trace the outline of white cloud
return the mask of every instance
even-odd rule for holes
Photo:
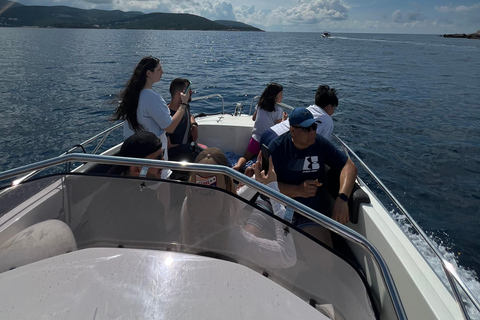
[[[393,21],[396,22],[402,22],[403,20],[403,18],[401,10],[397,10],[393,12],[392,17]]]
[[[469,6],[460,5],[458,6],[435,6],[435,10],[436,10],[443,13],[468,13],[474,10],[479,9],[480,9],[480,3],[476,3],[475,5]]]
[[[170,10],[173,3],[169,1],[149,0],[138,0],[134,1],[124,0],[112,0],[112,8],[116,10],[129,11],[141,11],[146,13],[155,12],[167,12],[165,13],[174,12]]]
[[[222,1],[217,1],[213,3],[208,1],[201,4],[203,4],[198,14],[204,17],[214,20],[236,20],[236,16],[234,12],[234,8],[230,2]]]
[[[342,21],[348,18],[349,7],[344,4],[341,0],[316,0],[312,1],[296,1],[294,6],[287,6],[279,7],[270,11],[258,11],[252,6],[243,6],[235,9],[237,20],[250,24],[261,24],[264,28],[280,30],[287,26],[294,26],[298,30],[310,28],[314,28],[320,24],[324,25],[336,21]]]
[[[213,20],[225,19],[230,20],[235,20],[265,28],[276,26],[297,25],[309,25],[318,23],[322,21],[328,21],[343,20],[347,19],[349,8],[340,0],[332,0],[296,1],[293,6],[284,6],[278,7],[272,10],[257,10],[254,5],[246,5],[234,6],[228,1],[207,1],[199,3],[191,3],[180,11],[200,15],[207,18]],[[180,8],[176,7],[173,11],[178,12]]]

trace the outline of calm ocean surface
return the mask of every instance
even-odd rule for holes
[[[339,90],[340,104],[334,116],[336,134],[343,138],[395,195],[414,218],[446,253],[449,259],[460,264],[463,276],[475,292],[480,292],[479,283],[472,279],[480,273],[480,112],[480,40],[446,39],[431,35],[336,34],[330,39],[321,38],[321,33],[269,33],[52,29],[22,29],[0,28],[0,171],[58,155],[78,143],[111,126],[107,120],[114,108],[109,102],[125,83],[137,62],[145,55],[154,55],[162,60],[165,73],[162,80],[154,88],[168,100],[168,85],[175,77],[189,77],[198,96],[219,93],[224,97],[226,108],[231,112],[238,101],[248,108],[253,97],[260,94],[269,82],[278,82],[284,85],[284,102],[294,107],[313,104],[316,87],[320,84],[327,84]]]

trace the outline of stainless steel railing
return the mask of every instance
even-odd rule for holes
[[[335,134],[332,135],[339,142],[341,146],[348,155],[352,155],[357,161],[381,188],[405,217],[411,225],[425,241],[430,248],[439,259],[448,281],[452,290],[453,295],[462,311],[465,319],[469,319],[468,312],[465,304],[458,289],[457,284],[458,284],[470,301],[480,314],[480,303],[459,276],[454,266],[444,258],[442,254],[438,250],[432,241],[418,225],[413,219],[407,211],[393,195],[392,193],[373,172],[348,145]],[[295,108],[282,102],[278,104],[285,109],[292,110]],[[252,100],[249,112],[250,116],[255,101],[258,100],[259,96],[255,96]]]
[[[260,96],[255,96],[252,100],[249,111],[248,115],[252,115],[252,113],[254,102],[260,98]],[[285,109],[290,110],[290,111],[296,108],[284,103],[278,103],[278,105],[279,105]]]
[[[333,134],[333,135],[338,141],[344,149],[348,151],[365,170],[371,177],[381,188],[394,204],[406,218],[410,224],[423,239],[441,262],[443,269],[452,289],[453,294],[462,311],[465,319],[469,319],[468,313],[466,306],[458,289],[457,284],[461,288],[472,304],[480,314],[480,303],[463,281],[459,276],[454,266],[443,257],[432,241],[410,215],[404,207],[400,203],[392,193],[374,173],[361,159],[344,141],[340,139],[337,135]]]
[[[107,129],[88,139],[81,143],[76,145],[67,151],[60,155],[64,155],[72,153],[80,148],[85,152],[85,147],[91,143],[96,140],[101,139],[97,144],[92,154],[96,154],[103,144],[111,132],[123,126],[123,121]],[[14,181],[13,184],[18,184],[32,177],[42,170],[35,170],[30,172],[24,176]]]
[[[382,279],[389,294],[398,319],[407,319],[405,311],[394,282],[386,263],[381,255],[378,251],[366,238],[349,228],[292,199],[280,193],[277,193],[268,187],[237,171],[225,166],[188,163],[183,163],[167,161],[109,156],[71,153],[14,169],[0,173],[0,181],[14,177],[33,171],[38,171],[64,164],[74,162],[87,162],[117,165],[132,166],[130,165],[144,166],[184,171],[193,171],[203,173],[210,173],[223,174],[241,182],[259,192],[291,208],[296,212],[311,219],[329,230],[338,234],[359,246],[367,253],[368,253],[376,264],[382,275]]]
[[[224,97],[219,94],[212,94],[212,95],[197,97],[192,98],[192,102],[200,100],[206,100],[210,98],[217,97],[219,97],[221,99],[222,103],[222,114],[225,114],[224,101]]]

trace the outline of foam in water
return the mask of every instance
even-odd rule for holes
[[[451,293],[451,287],[444,271],[443,266],[440,260],[420,234],[417,233],[409,222],[405,215],[395,212],[395,210],[391,210],[390,215],[392,216],[404,233],[414,245],[444,284],[449,290]],[[444,259],[454,267],[457,273],[466,286],[475,297],[480,297],[480,283],[476,274],[474,271],[466,269],[459,265],[455,257],[454,253],[448,251],[448,249],[442,244],[439,245],[431,236],[430,240]],[[475,319],[480,320],[480,313],[474,306],[467,302],[467,308],[471,319]]]

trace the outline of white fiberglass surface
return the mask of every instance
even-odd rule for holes
[[[72,230],[79,250],[95,247],[150,249],[186,253],[217,258],[246,266],[298,296],[307,305],[311,300],[318,304],[333,304],[337,319],[374,319],[375,315],[369,293],[360,274],[353,266],[324,247],[291,228],[286,230],[281,222],[259,209],[222,190],[191,184],[116,177],[100,177],[77,175],[65,176],[63,187],[63,199],[56,202],[57,208],[49,204],[48,209],[51,214],[48,218],[55,218],[66,222]],[[22,226],[29,227],[26,221],[39,222],[29,214],[41,211],[42,204],[52,202],[45,199],[35,202],[36,210],[27,209],[17,213],[17,221],[23,221]],[[18,229],[17,225],[11,219],[0,227]],[[254,225],[258,227],[253,236],[249,226]],[[145,272],[132,267],[131,272]]]
[[[263,276],[241,265],[214,259],[180,253],[138,249],[90,248],[41,261],[0,275],[0,285],[4,288],[10,288],[0,301],[2,319],[185,319],[274,319],[293,318],[326,320],[326,317],[296,296]]]

